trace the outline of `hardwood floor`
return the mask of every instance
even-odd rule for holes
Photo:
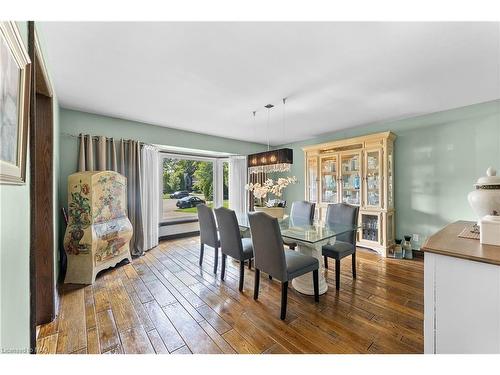
[[[39,327],[37,339],[38,353],[165,353],[179,354],[198,353],[423,353],[423,262],[419,260],[408,261],[384,258],[361,248],[357,253],[357,280],[352,280],[350,259],[343,260],[341,270],[341,291],[336,293],[333,264],[326,273],[329,289],[316,305],[312,296],[301,295],[290,286],[287,319],[280,322],[280,282],[269,280],[265,274],[261,275],[259,301],[253,301],[254,270],[245,267],[245,282],[243,294],[238,291],[239,266],[228,260],[225,281],[220,281],[220,270],[216,277],[213,273],[213,251],[206,251],[202,268],[198,264],[199,241],[198,237],[161,242],[159,246],[129,264],[102,272],[91,286],[64,285],[61,291],[59,312],[56,321]]]

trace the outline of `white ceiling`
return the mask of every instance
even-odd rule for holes
[[[360,125],[414,116],[500,98],[500,23],[341,23],[223,23],[145,22],[129,23],[107,22],[42,22],[42,36],[46,44],[48,64],[61,106],[68,108],[214,135],[264,143],[269,133],[271,144],[280,144],[310,138],[325,133]],[[267,114],[264,105],[270,103],[277,105],[270,113],[270,132],[266,131]],[[281,99],[287,97],[284,131]],[[257,109],[255,120],[251,114]]]

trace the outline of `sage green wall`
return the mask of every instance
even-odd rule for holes
[[[473,184],[479,177],[484,175],[488,166],[493,166],[500,171],[500,100],[489,102],[397,121],[369,125],[329,134],[305,141],[279,146],[292,148],[294,152],[294,163],[290,174],[297,176],[299,183],[289,187],[284,196],[289,202],[304,199],[304,154],[300,147],[314,144],[389,130],[397,135],[395,146],[395,184],[396,228],[397,236],[401,238],[405,234],[419,234],[420,241],[413,246],[418,248],[428,236],[450,222],[461,219],[475,220],[467,201],[467,195],[473,188]]]
[[[254,152],[262,151],[267,147],[261,144],[239,141],[232,139],[201,134],[126,120],[60,108],[60,149],[61,153],[59,194],[61,207],[67,207],[67,177],[77,171],[77,163],[78,143],[76,138],[67,135],[77,135],[81,133],[127,139],[133,139],[149,143],[203,150],[225,152],[245,155]]]
[[[29,151],[28,153],[27,178],[25,185],[18,186],[10,185],[0,185],[0,325],[0,350],[29,350],[29,264],[30,226]],[[58,202],[58,193],[57,186],[59,179],[59,143],[58,108],[57,99],[54,95],[53,101],[54,119],[54,162],[53,166],[54,178],[54,202]],[[19,30],[26,48],[27,44],[27,22],[17,22]],[[58,223],[54,221],[54,252],[57,253],[58,245]],[[45,50],[44,46],[43,35],[38,31],[42,52]],[[54,214],[57,218],[57,207],[55,203]]]

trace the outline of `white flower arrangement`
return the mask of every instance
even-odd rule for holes
[[[267,179],[263,184],[257,183],[254,184],[252,183],[245,185],[245,189],[252,192],[256,199],[263,199],[267,197],[267,194],[272,194],[277,197],[281,197],[285,188],[289,185],[297,183],[297,179],[294,175],[293,177],[279,178],[277,179],[276,184],[273,179]]]

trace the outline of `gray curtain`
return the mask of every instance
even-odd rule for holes
[[[79,146],[78,171],[98,171],[111,170],[119,173],[127,177],[128,212],[128,216],[132,224],[134,231],[130,246],[132,255],[139,256],[144,253],[144,248],[141,197],[141,143],[133,140],[120,140],[110,139],[103,136],[95,137],[89,135],[79,135]]]

